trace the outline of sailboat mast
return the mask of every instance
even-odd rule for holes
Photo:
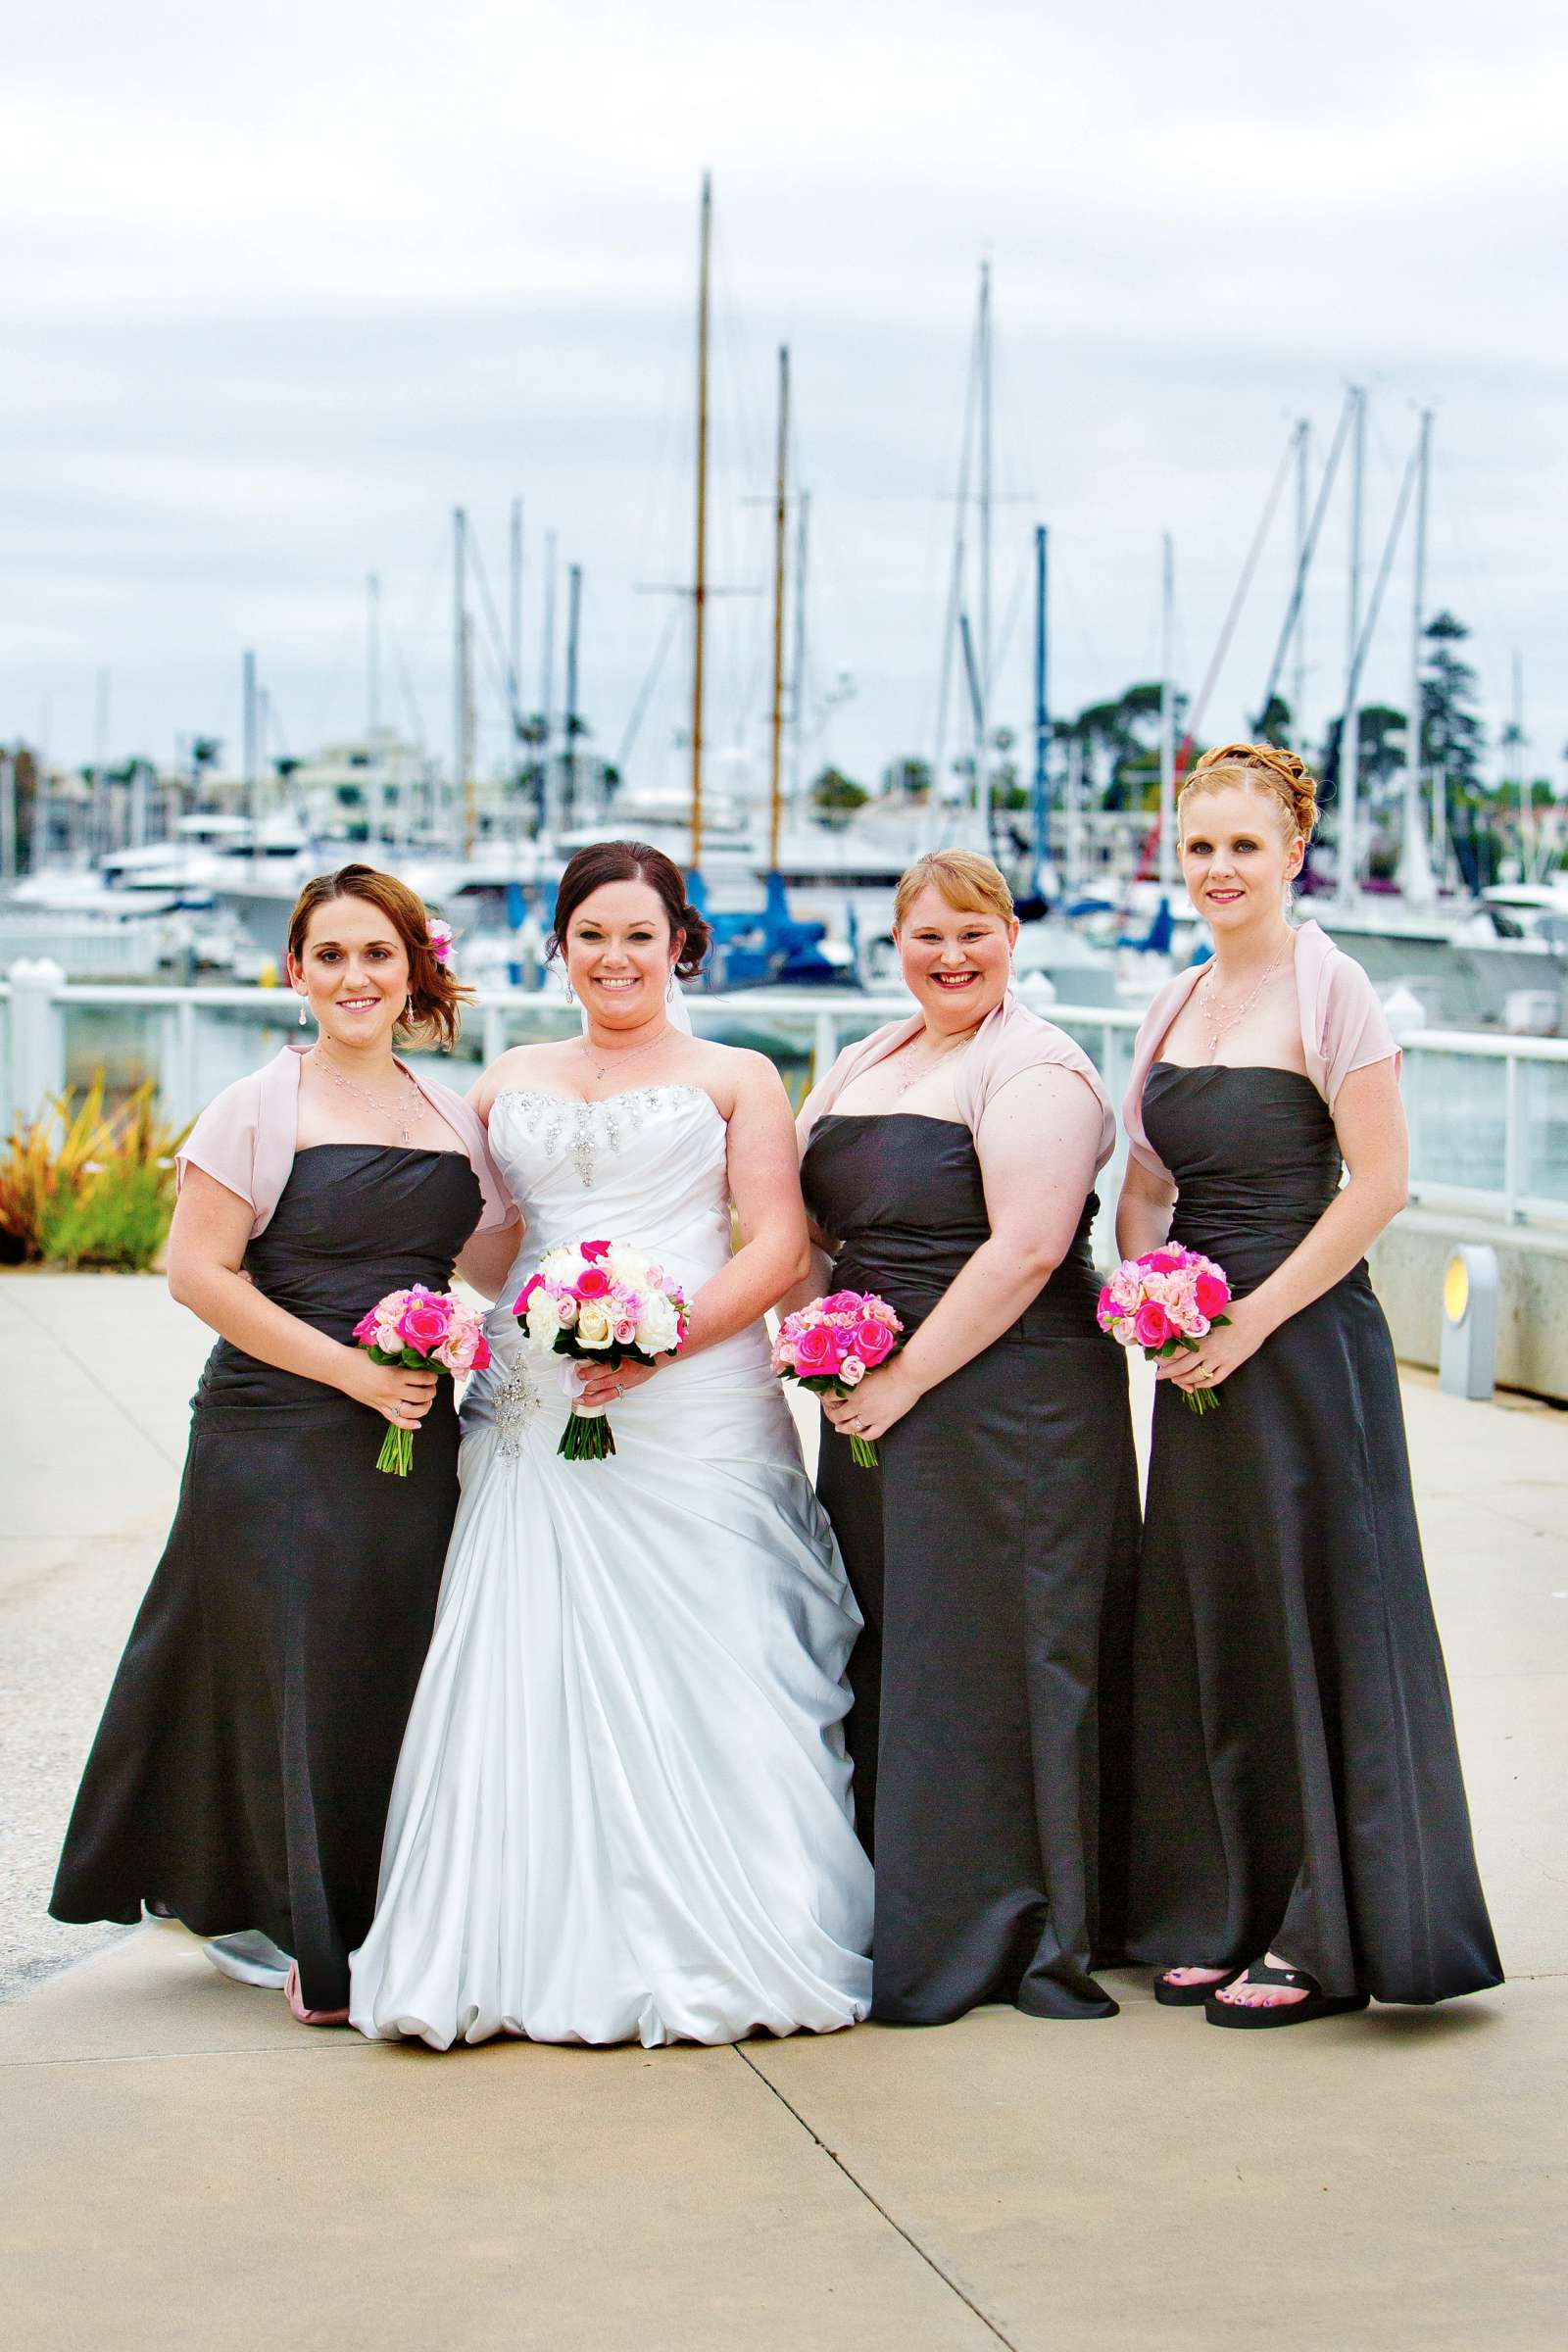
[[[791,772],[790,795],[792,808],[798,815],[804,777],[805,701],[807,651],[807,592],[810,493],[803,487],[798,494],[791,700]]]
[[[1049,852],[1050,795],[1049,764],[1050,726],[1049,692],[1049,526],[1036,525],[1035,734],[1032,891],[1036,897],[1042,896],[1045,864]]]
[[[453,793],[455,804],[464,804],[467,788],[468,711],[466,581],[466,511],[460,507],[453,511]]]
[[[787,505],[787,475],[790,383],[788,347],[780,347],[778,356],[779,377],[775,502],[773,657],[773,689],[770,729],[770,790],[769,873],[778,871],[781,812],[781,765],[783,718]]]
[[[1161,679],[1160,688],[1158,885],[1167,894],[1174,889],[1175,775],[1174,598],[1174,556],[1172,535],[1167,531],[1162,536],[1161,596]]]
[[[1339,769],[1340,819],[1338,895],[1342,906],[1354,906],[1358,900],[1357,808],[1359,779],[1359,650],[1361,631],[1362,520],[1365,455],[1365,390],[1355,386],[1351,391],[1351,463],[1348,598],[1347,697],[1342,718]]]
[[[1299,756],[1304,756],[1305,725],[1306,633],[1306,604],[1304,575],[1297,618],[1292,714],[1294,746]],[[1309,505],[1310,420],[1304,417],[1298,420],[1296,430],[1297,478],[1296,558],[1299,572],[1307,541]]]
[[[1432,412],[1421,412],[1417,452],[1413,541],[1409,689],[1405,769],[1403,784],[1403,834],[1400,878],[1406,902],[1420,906],[1430,905],[1435,892],[1422,807],[1423,735],[1422,675],[1424,641],[1424,604]]]
[[[975,783],[977,806],[989,843],[991,822],[988,749],[990,735],[993,466],[991,307],[990,267],[988,262],[981,264],[979,310],[979,469],[978,535],[979,569],[978,600],[979,639],[977,668],[977,760]]]
[[[703,845],[703,752],[707,574],[707,498],[711,207],[710,174],[704,172],[701,201],[694,583],[694,644],[691,741],[692,766],[690,825],[692,869],[700,872]]]

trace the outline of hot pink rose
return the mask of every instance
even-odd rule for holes
[[[839,1359],[839,1350],[835,1335],[829,1328],[821,1325],[809,1325],[802,1332],[796,1342],[796,1363],[801,1375],[828,1373],[835,1369]]]
[[[523,1288],[514,1302],[512,1311],[519,1317],[525,1314],[530,1300],[535,1293],[546,1288],[544,1278],[537,1272],[529,1277]]]
[[[610,1276],[599,1265],[589,1265],[574,1286],[575,1295],[580,1301],[605,1298],[611,1293],[612,1285]]]
[[[850,1291],[842,1291],[825,1296],[819,1303],[823,1311],[829,1314],[858,1314],[860,1306],[859,1295]]]
[[[1137,1262],[1149,1273],[1168,1274],[1180,1271],[1183,1264],[1183,1253],[1167,1250],[1157,1250],[1148,1254]]]
[[[584,1242],[580,1247],[580,1254],[591,1263],[597,1263],[609,1254],[612,1245],[606,1240]]]
[[[355,1342],[367,1345],[374,1344],[376,1334],[376,1318],[375,1309],[368,1311],[354,1328],[352,1336]]]
[[[893,1349],[894,1335],[882,1321],[866,1317],[857,1325],[852,1335],[855,1353],[869,1367],[874,1367],[882,1362]]]
[[[431,1298],[422,1298],[412,1301],[399,1320],[397,1331],[404,1345],[422,1354],[427,1354],[446,1338],[451,1322],[451,1309],[447,1302]]]
[[[1229,1286],[1222,1276],[1202,1272],[1197,1278],[1195,1285],[1195,1301],[1200,1313],[1211,1320],[1223,1312],[1230,1301]]]
[[[1173,1325],[1163,1306],[1152,1300],[1140,1307],[1136,1316],[1134,1328],[1139,1345],[1147,1348],[1158,1348],[1173,1335]]]

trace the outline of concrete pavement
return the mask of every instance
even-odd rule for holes
[[[1449,1658],[1482,1859],[1510,1986],[1432,2012],[1385,2010],[1271,2037],[1222,2035],[1152,2003],[1145,1978],[1115,1978],[1122,2018],[1069,2029],[992,2009],[935,2033],[880,2029],[726,2050],[579,2051],[508,2044],[441,2056],[293,2028],[278,2000],[216,1978],[180,1929],[147,1928],[106,1943],[41,1919],[55,1848],[97,1706],[171,1515],[202,1334],[153,1281],[30,1275],[0,1279],[0,1395],[8,1506],[0,1539],[0,1953],[22,1992],[0,2010],[0,2278],[11,2343],[47,2352],[104,2339],[131,2346],[534,2346],[602,2352],[881,2352],[1010,2345],[1020,2352],[1352,2347],[1545,2347],[1563,2336],[1563,2074],[1568,2042],[1568,1423],[1540,1405],[1462,1406],[1414,1377],[1405,1395],[1432,1577]]]

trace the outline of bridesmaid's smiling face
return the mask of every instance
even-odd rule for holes
[[[1181,863],[1186,887],[1197,910],[1218,934],[1233,936],[1278,927],[1288,886],[1300,869],[1306,844],[1293,833],[1283,804],[1273,791],[1229,782],[1209,791],[1195,785],[1182,795],[1179,811]]]
[[[924,1013],[928,1028],[949,1033],[973,1027],[1001,1003],[1010,977],[1011,952],[1018,926],[992,912],[955,907],[934,884],[928,884],[914,899],[896,936],[904,979]]]
[[[585,898],[571,915],[563,951],[571,988],[594,1019],[612,1029],[646,1024],[663,1005],[674,962],[684,943],[684,934],[672,934],[659,892],[639,878],[604,884]]]
[[[287,958],[289,985],[304,989],[323,1038],[353,1049],[380,1048],[389,1040],[410,994],[410,958],[393,923],[377,906],[353,896],[324,901],[311,914],[300,962]]]

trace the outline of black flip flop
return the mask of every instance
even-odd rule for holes
[[[1246,1972],[1244,1966],[1238,1965],[1220,1977],[1184,1985],[1171,1984],[1163,1973],[1155,1977],[1153,1988],[1155,2001],[1163,2005],[1177,2007],[1192,2007],[1202,2006],[1217,1993],[1221,1986],[1229,1984]]]
[[[1260,1984],[1275,1984],[1303,1987],[1306,1997],[1294,2003],[1251,2006],[1223,2002],[1211,1996],[1204,2001],[1206,2023],[1226,2029],[1258,2030],[1294,2025],[1324,2017],[1357,2012],[1369,2006],[1370,1996],[1364,1992],[1344,1996],[1325,1996],[1315,1979],[1303,1970],[1273,1967],[1259,1961],[1237,1974]]]

